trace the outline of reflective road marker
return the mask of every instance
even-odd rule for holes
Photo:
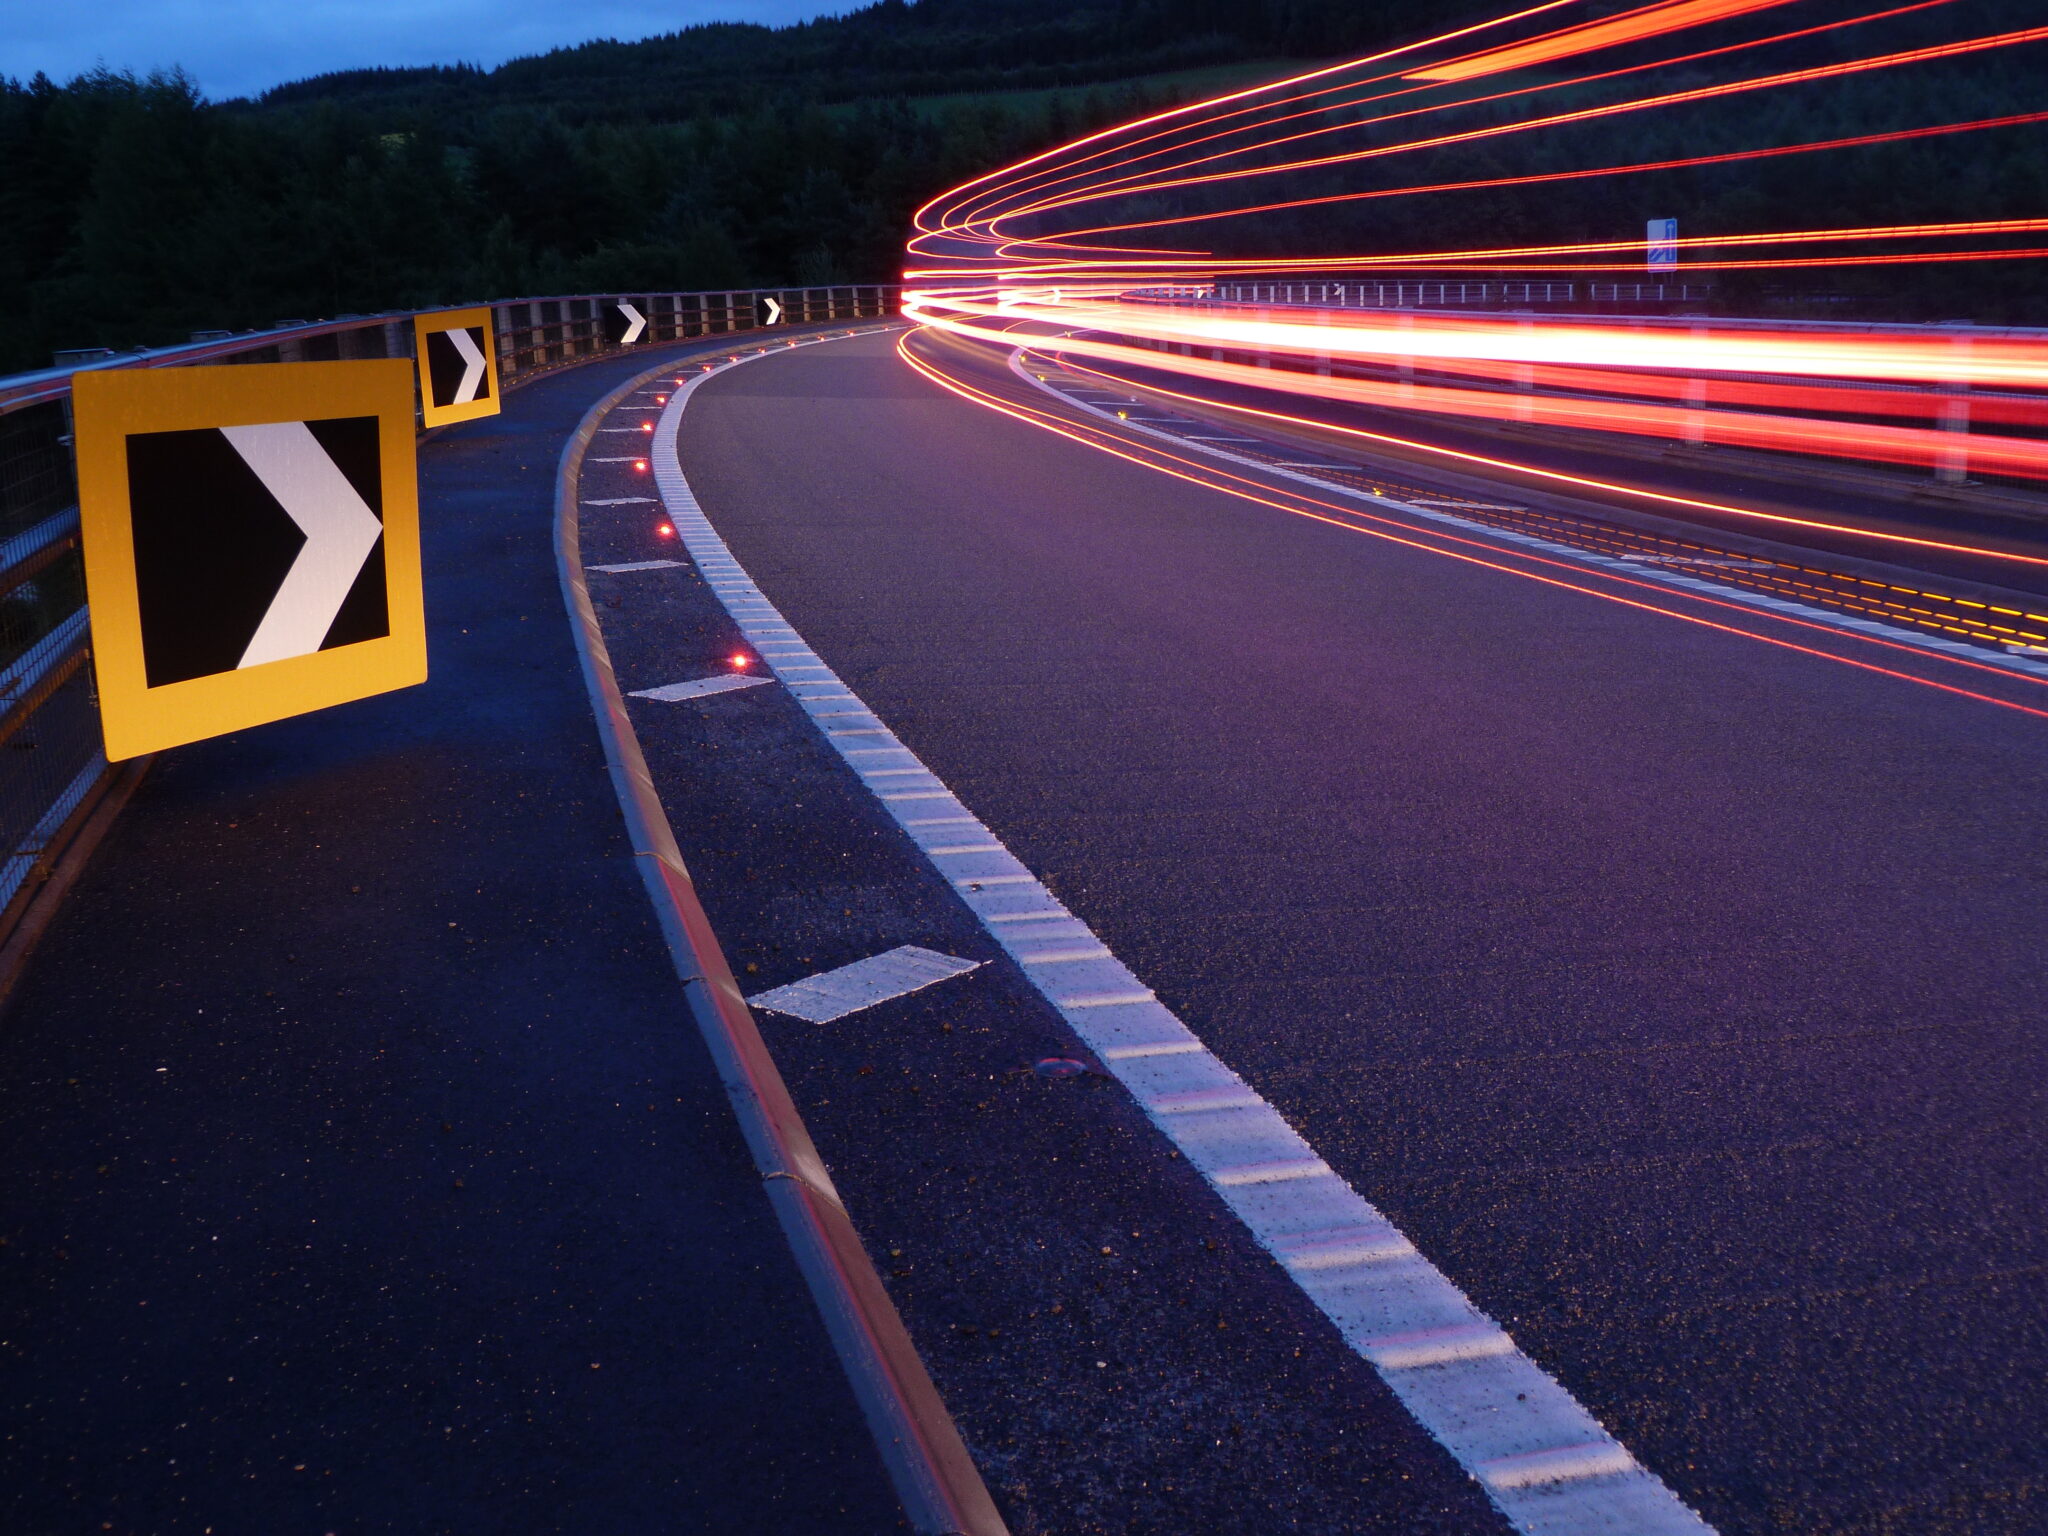
[[[1359,1354],[1370,1361],[1420,1423],[1478,1480],[1510,1521],[1528,1536],[1706,1536],[1710,1529],[1418,1251],[1381,1213],[1343,1181],[1255,1090],[1226,1066],[928,770],[914,791],[862,769],[847,747],[887,747],[912,765],[916,758],[877,721],[881,734],[829,739],[1066,1021]],[[702,571],[746,581],[745,573],[705,517],[682,471],[675,443],[682,412],[696,387],[736,362],[692,378],[665,406],[651,455],[654,473],[673,525]],[[873,716],[834,673],[812,659],[783,679],[813,717],[855,710]],[[751,644],[795,633],[749,581],[744,601],[728,600],[728,611]]]

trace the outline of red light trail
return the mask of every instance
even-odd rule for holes
[[[1635,177],[1675,198],[1669,177],[1866,154],[2039,132],[2048,109],[1955,113],[1958,61],[1978,60],[2048,80],[2048,25],[1968,27],[1973,0],[1838,5],[1822,16],[1812,0],[1659,0],[1588,21],[1553,2],[1101,130],[964,183],[918,210],[903,312],[923,324],[1008,353],[1023,345],[1067,363],[1227,389],[1230,400],[1308,398],[1340,408],[1735,448],[1807,461],[1830,456],[1940,475],[2048,482],[2048,333],[1979,327],[1732,320],[1697,314],[1600,315],[1600,294],[1692,292],[1683,281],[1930,269],[2010,271],[2048,256],[2048,209],[2005,208],[2000,217],[1897,217],[1871,224],[1673,231],[1653,272],[1644,237],[1593,228],[1579,237],[1428,243],[1361,225],[1353,248],[1291,253],[1260,232],[1277,216],[1294,232],[1320,210],[1401,211],[1392,231],[1424,230],[1443,201],[1596,182],[1636,209]],[[1389,163],[1484,145],[1495,156],[1599,125],[1782,95],[1893,80],[1922,82],[1866,132],[1787,133],[1759,106],[1726,107],[1698,152],[1503,166],[1454,161],[1456,175],[1387,177]],[[2047,560],[1956,540],[1871,531],[1812,518],[1802,525],[1844,537],[2041,567]],[[1239,255],[1183,242],[1227,227],[1255,244]],[[1286,427],[1308,424],[1298,413],[1253,410]],[[1559,286],[1571,308],[1537,310]],[[1763,519],[1762,512],[1715,504],[1717,514]],[[1189,409],[1214,409],[1218,401],[1188,392]],[[1594,143],[1565,138],[1567,156]]]
[[[914,333],[898,341],[898,355],[922,376],[957,397],[1106,454],[1245,501],[1411,549],[1880,676],[2048,720],[2048,708],[1991,694],[1764,632],[1774,625],[1820,634],[1847,649],[1869,646],[1987,674],[2023,687],[2048,685],[2047,681],[1955,656],[1934,656],[1917,647],[1699,594],[1680,594],[1647,581],[1605,574],[1597,578],[1567,562],[1536,555],[1504,556],[1505,552],[1480,540],[1422,531],[1388,518],[1309,495],[1283,491],[1147,443],[995,396],[917,352]],[[1698,608],[1741,616],[1743,624],[1706,616]],[[1572,579],[1547,573],[1551,570],[1572,572]]]

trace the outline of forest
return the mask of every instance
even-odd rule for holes
[[[911,210],[957,180],[1093,127],[1245,80],[1414,35],[1416,7],[1388,0],[883,0],[840,17],[780,28],[721,23],[636,42],[596,41],[497,67],[354,70],[282,85],[254,100],[207,101],[181,72],[0,81],[0,372],[46,365],[55,347],[164,345],[197,330],[545,293],[894,281]],[[1667,177],[1668,192],[1590,182],[1517,200],[1466,195],[1368,205],[1234,229],[1232,249],[1318,252],[1506,229],[1534,238],[1556,229],[1641,227],[1641,217],[1685,210],[1689,228],[1740,228],[1919,204],[2037,213],[2048,206],[2048,160],[2038,124],[2021,133],[1919,142],[1890,155]],[[2035,54],[1772,103],[1774,132],[1821,135],[1940,115],[1951,96],[1982,112],[2040,107],[2045,70]],[[2039,261],[1971,276],[1974,318],[2043,321]],[[1633,148],[1737,141],[1755,126],[1744,106],[1629,126]],[[1601,154],[1594,134],[1448,157],[1457,175]],[[1941,307],[1949,276],[1869,270],[1858,292],[1908,314]],[[1963,0],[1974,27],[2026,12],[2035,0]],[[1430,8],[1431,29],[1497,9],[1461,1]]]
[[[177,70],[145,78],[99,71],[68,82],[0,80],[0,371],[45,366],[54,347],[164,345],[194,330],[528,294],[895,280],[910,211],[944,186],[1013,157],[1189,91],[1142,78],[1256,59],[1284,60],[1362,48],[1408,24],[1404,7],[1379,0],[883,0],[841,17],[780,28],[720,23],[637,42],[598,41],[497,67],[349,71],[284,85],[257,99],[211,103]]]

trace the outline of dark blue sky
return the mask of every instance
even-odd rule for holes
[[[181,64],[213,98],[252,94],[279,83],[339,68],[465,62],[489,64],[599,37],[640,38],[711,20],[743,20],[775,25],[851,9],[867,0],[821,3],[817,0],[83,0],[83,4],[6,0],[6,21],[0,28],[0,73],[25,80],[40,69],[61,82],[99,63],[140,73]]]

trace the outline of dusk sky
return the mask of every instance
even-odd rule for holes
[[[738,20],[777,25],[857,7],[811,0],[290,0],[98,0],[89,5],[31,4],[9,0],[0,33],[0,74],[27,80],[39,69],[61,83],[99,63],[140,73],[181,64],[213,99],[252,94],[286,81],[344,68],[465,62],[486,65],[600,37],[636,39],[707,21]]]

